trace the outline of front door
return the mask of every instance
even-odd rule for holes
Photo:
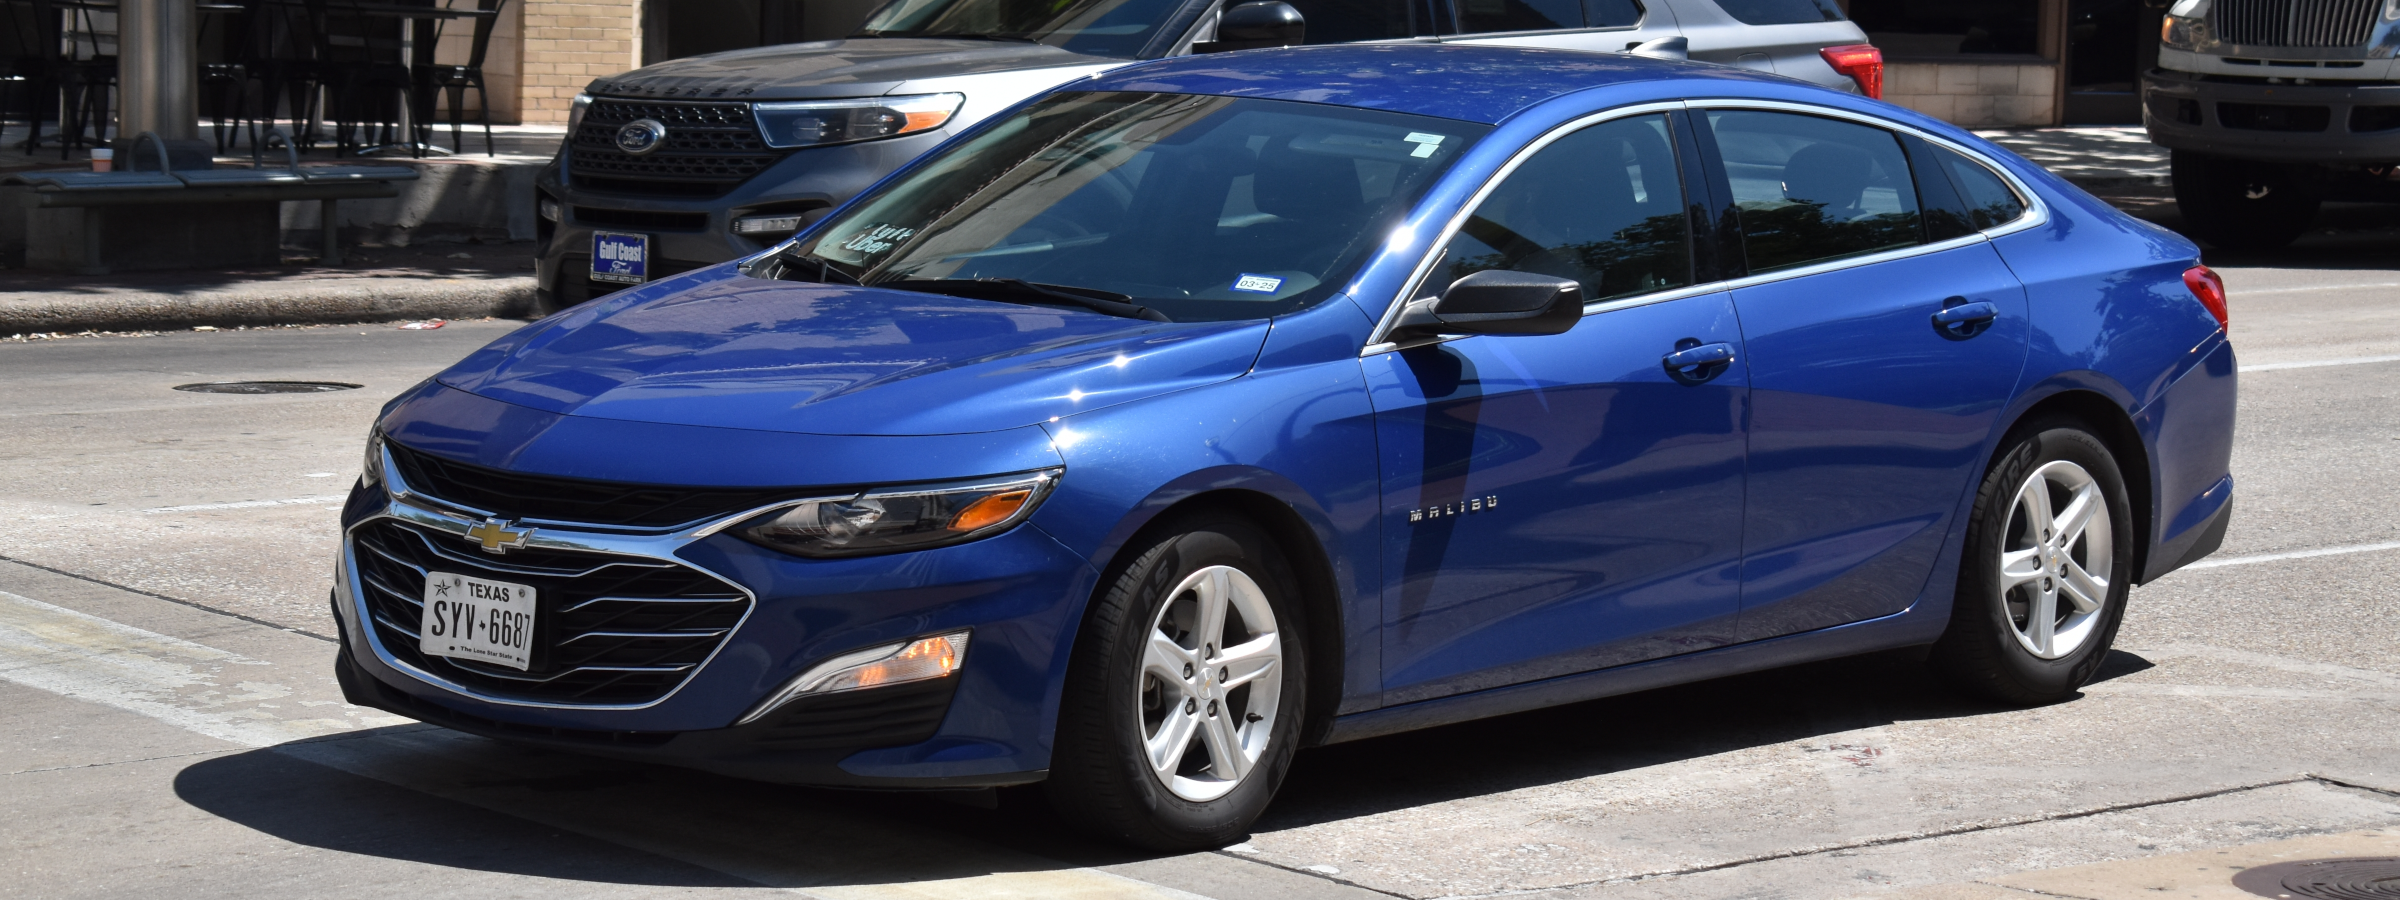
[[[1739,212],[1748,267],[1752,276],[1833,264],[1837,267],[1733,291],[1742,326],[1752,388],[1741,639],[1756,640],[1900,612],[1922,591],[1937,555],[1954,534],[1955,510],[1980,468],[1986,440],[2022,369],[2028,332],[2024,289],[1986,241],[1841,268],[1842,259],[1911,248],[1954,233],[1955,223],[1928,222],[1907,154],[1895,133],[1855,122],[1783,112],[1711,110],[1707,113]],[[1934,318],[1948,309],[1984,310],[1991,315],[1942,326]]]
[[[1529,159],[1477,208],[1420,291],[1431,293],[1476,270],[1503,268],[1577,279],[1599,307],[1561,336],[1477,336],[1376,355],[1362,360],[1377,413],[1385,543],[1384,703],[1402,703],[1703,649],[1730,641],[1737,607],[1746,381],[1739,360],[1669,369],[1664,357],[1685,350],[1737,352],[1741,338],[1730,298],[1722,292],[1691,294],[1689,215],[1669,116],[1643,115],[1600,123],[1560,139]]]

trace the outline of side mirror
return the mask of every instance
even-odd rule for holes
[[[1216,40],[1194,44],[1196,54],[1299,45],[1304,42],[1305,20],[1299,11],[1283,0],[1254,0],[1225,8],[1216,25]]]
[[[1582,317],[1584,304],[1580,285],[1576,281],[1535,274],[1503,270],[1485,270],[1466,276],[1451,284],[1440,297],[1411,302],[1403,311],[1391,334],[1394,339],[1442,334],[1539,335],[1560,334],[1571,330]]]
[[[1689,39],[1683,36],[1676,36],[1655,39],[1645,42],[1628,44],[1625,52],[1629,55],[1653,58],[1681,60],[1689,59]]]

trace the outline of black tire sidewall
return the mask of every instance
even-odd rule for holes
[[[1239,839],[1265,809],[1290,767],[1306,711],[1305,631],[1297,607],[1297,579],[1268,536],[1246,522],[1223,516],[1179,522],[1130,563],[1096,604],[1069,674],[1060,720],[1060,738],[1047,788],[1062,807],[1108,837],[1159,850],[1186,850],[1219,846]],[[1279,706],[1268,748],[1246,779],[1227,795],[1206,802],[1177,797],[1148,770],[1141,741],[1138,709],[1141,661],[1151,626],[1174,589],[1189,573],[1215,564],[1238,568],[1259,584],[1275,614],[1283,650]]]
[[[1944,667],[1971,689],[2007,703],[2044,703],[2066,698],[2091,680],[2102,665],[2120,624],[2133,578],[2135,527],[2121,471],[2104,443],[2078,426],[2053,424],[2020,430],[1981,486],[1963,551],[1959,587],[1951,627],[1935,650]],[[2110,516],[2113,558],[2109,589],[2097,632],[2082,646],[2058,659],[2042,660],[2019,643],[1999,585],[1998,561],[2019,486],[2039,467],[2060,459],[2078,464],[2098,482]]]
[[[2214,246],[2237,250],[2273,249],[2288,245],[2309,227],[2322,202],[2297,166],[2227,158],[2177,151],[2171,157],[2172,182],[2178,207],[2189,231]],[[2253,182],[2271,188],[2265,197],[2253,199],[2245,194]]]

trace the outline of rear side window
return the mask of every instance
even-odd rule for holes
[[[1845,15],[1835,0],[1716,0],[1719,6],[1735,19],[1748,25],[1771,25],[1813,23],[1845,20]]]
[[[1677,288],[1691,283],[1690,237],[1680,174],[1665,115],[1649,115],[1611,121],[1583,129],[1548,145],[1519,167],[1476,208],[1447,246],[1440,264],[1421,292],[1435,295],[1454,281],[1478,271],[1501,269],[1575,279],[1591,301]]]
[[[1724,162],[1742,229],[1744,250],[1750,272],[1756,273],[1915,245],[1923,242],[1920,207],[1902,145],[1892,132],[1852,122],[1790,113],[1712,109],[1707,117]]]
[[[1430,4],[1425,0],[1287,0],[1305,19],[1304,41],[1309,45],[1409,38],[1433,34]]]
[[[2026,211],[2025,203],[2001,176],[1976,161],[1946,148],[1929,145],[1941,168],[1962,201],[1964,214],[1975,230],[1983,230],[2013,221]]]
[[[1584,7],[1586,26],[1594,28],[1631,27],[1641,23],[1645,11],[1637,0],[1585,0]]]
[[[1640,24],[1644,11],[1638,0],[1453,0],[1463,33],[1479,33],[1594,28],[1629,27]]]

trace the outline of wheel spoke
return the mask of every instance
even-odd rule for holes
[[[1191,653],[1162,632],[1154,629],[1150,634],[1143,661],[1143,670],[1164,682],[1179,687],[1184,684],[1186,667],[1193,664]]]
[[[1175,776],[1182,760],[1192,744],[1195,732],[1200,726],[1201,715],[1184,712],[1181,704],[1177,703],[1169,708],[1156,733],[1145,740],[1146,755],[1153,772],[1164,782],[1170,782]]]
[[[2042,577],[2043,569],[2041,550],[2039,546],[2023,550],[2004,552],[2001,556],[2000,579],[2000,590],[2004,593],[2010,589]]]
[[[1218,658],[1210,663],[1226,671],[1226,676],[1221,682],[1221,689],[1228,691],[1273,672],[1280,661],[1280,640],[1277,634],[1267,634],[1236,646],[1222,649]]]
[[[2017,500],[2024,514],[2029,540],[2037,544],[2043,543],[2048,538],[2044,531],[2054,527],[2054,517],[2051,508],[2046,477],[2033,477],[2020,490]]]
[[[1200,725],[1202,742],[1206,744],[1212,763],[1212,772],[1219,778],[1230,781],[1242,779],[1248,770],[1249,761],[1243,752],[1230,708],[1221,708],[1217,715],[1203,717]]]
[[[2053,545],[2063,550],[2070,548],[2083,533],[2102,506],[2102,501],[2095,482],[2077,490],[2066,508],[2058,513],[2055,521]]]
[[[1214,664],[1206,648],[1212,645],[1222,648],[1227,610],[1230,604],[1233,588],[1229,569],[1218,567],[1208,572],[1206,577],[1193,586],[1198,602],[1198,620],[1194,630],[1195,640],[1201,649],[1196,654],[1202,664]]]
[[[2099,609],[2108,592],[2107,584],[2092,575],[2079,564],[2070,559],[2063,562],[2061,568],[2061,586],[2062,592],[2078,613],[2089,613]]]
[[[2057,606],[2057,590],[2037,590],[2028,591],[2028,607],[2025,633],[2037,654],[2047,657],[2052,652]]]

